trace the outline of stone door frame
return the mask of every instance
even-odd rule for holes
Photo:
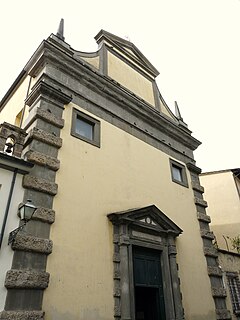
[[[182,231],[179,227],[154,205],[147,207],[109,214],[108,217],[113,225],[113,232],[114,252],[113,256],[114,270],[114,318],[120,320],[135,320],[134,282],[133,267],[133,247],[138,246],[146,248],[158,250],[161,257],[161,261],[166,318],[171,320],[178,319],[184,319],[179,281],[177,268],[175,239]]]

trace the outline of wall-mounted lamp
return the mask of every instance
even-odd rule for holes
[[[15,241],[16,236],[18,232],[22,230],[25,226],[31,219],[37,208],[31,203],[31,200],[27,200],[27,202],[25,203],[20,204],[20,205],[18,209],[18,215],[23,223],[21,226],[15,229],[9,233],[8,244],[8,245]]]

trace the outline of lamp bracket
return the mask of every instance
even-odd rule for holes
[[[8,241],[8,245],[14,242],[17,235],[19,231],[23,230],[24,226],[25,228],[26,222],[24,222],[24,224],[10,232],[9,235]]]

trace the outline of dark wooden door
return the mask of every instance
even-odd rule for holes
[[[160,251],[148,249],[140,247],[134,247],[133,250],[134,286],[135,292],[135,320],[165,320],[165,312],[163,291],[163,287],[161,267],[160,258],[161,258]]]

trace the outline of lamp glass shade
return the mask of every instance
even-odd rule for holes
[[[32,204],[30,200],[26,200],[28,201],[20,207],[19,208],[20,219],[22,220],[29,221],[32,217],[36,209],[36,207]]]

